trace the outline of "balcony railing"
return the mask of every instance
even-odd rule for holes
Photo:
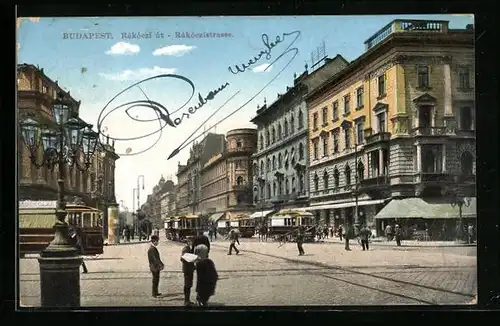
[[[366,145],[379,142],[389,141],[391,136],[391,133],[387,132],[378,132],[380,133],[373,134],[369,136],[365,137]]]
[[[448,30],[448,21],[420,20],[395,20],[390,23],[377,32],[365,42],[365,49],[368,50],[373,47],[380,43],[392,34],[395,33],[400,33],[404,32],[408,33],[417,32],[427,32],[446,33]]]
[[[446,127],[416,127],[418,128],[413,128],[411,131],[412,136],[441,136],[446,134]]]
[[[418,183],[425,183],[429,182],[436,183],[452,181],[452,179],[450,175],[443,172],[423,172],[415,175],[415,182]]]
[[[380,175],[378,176],[360,180],[360,188],[370,188],[388,185],[387,175]]]

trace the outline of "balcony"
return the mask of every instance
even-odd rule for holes
[[[250,187],[248,184],[243,184],[241,185],[232,185],[233,192],[234,191],[245,191],[251,188]]]
[[[474,138],[475,140],[476,135],[476,131],[474,130],[467,130],[457,129],[455,132],[458,137],[470,138]]]
[[[253,153],[256,151],[256,147],[251,147],[247,146],[249,147],[240,147],[228,148],[227,151],[228,155],[230,153],[239,153],[243,155],[243,154],[248,153]]]
[[[278,195],[271,199],[272,202],[286,202],[291,201],[297,199],[298,195],[298,194],[296,191],[295,193],[285,194],[282,195]]]
[[[387,142],[390,140],[391,134],[392,133],[386,132],[378,132],[380,133],[373,134],[369,136],[365,137],[366,145],[377,144],[375,143],[383,142]]]
[[[379,175],[379,176],[367,178],[367,179],[360,180],[360,186],[359,188],[364,190],[374,188],[387,186],[389,184],[388,181],[388,176],[386,175]]]
[[[443,172],[423,172],[415,175],[414,182],[417,183],[436,183],[453,182],[453,178],[450,175]]]
[[[446,135],[446,127],[416,127],[418,128],[413,128],[411,131],[411,135],[414,136],[442,136]]]

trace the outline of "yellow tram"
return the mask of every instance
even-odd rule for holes
[[[178,241],[182,240],[189,236],[194,236],[202,231],[202,221],[200,215],[184,215],[182,216],[172,217],[165,222],[166,225],[165,230],[167,239],[171,240]]]
[[[19,201],[19,247],[20,255],[40,253],[53,240],[55,231],[54,226],[56,219],[55,213],[57,205],[57,201]],[[102,211],[92,207],[74,203],[67,203],[66,210],[68,214],[65,220],[71,229],[77,227],[81,230],[83,249],[82,255],[94,255],[103,253],[103,242]]]
[[[296,235],[296,231],[299,226],[303,226],[305,230],[305,234],[304,241],[314,241],[315,227],[314,223],[315,219],[313,214],[309,212],[292,210],[282,210],[270,217],[269,235],[277,240],[287,239],[288,241],[292,241]]]
[[[249,238],[253,237],[255,234],[255,232],[257,220],[258,219],[250,217],[247,215],[241,215],[236,217],[238,221],[238,227],[242,236],[242,237]]]

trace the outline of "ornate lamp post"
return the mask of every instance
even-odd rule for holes
[[[31,163],[38,168],[45,166],[52,170],[57,166],[58,170],[58,195],[54,238],[48,246],[41,252],[39,260],[40,268],[41,296],[41,306],[46,307],[61,307],[65,306],[80,307],[80,279],[79,270],[82,260],[70,243],[68,224],[64,221],[67,215],[66,208],[64,181],[67,165],[84,171],[89,169],[98,139],[98,134],[91,130],[92,126],[70,117],[71,102],[66,99],[64,93],[60,93],[58,97],[54,102],[52,109],[56,125],[54,129],[39,123],[34,119],[28,118],[20,123],[20,129],[25,143],[29,150]],[[43,152],[40,159],[39,155],[41,148]]]
[[[471,202],[469,198],[463,196],[458,188],[458,184],[460,183],[461,179],[459,176],[455,176],[454,179],[456,188],[452,195],[451,202],[452,207],[458,207],[459,211],[459,218],[457,227],[456,240],[461,241],[465,240],[464,234],[462,214],[462,210],[464,206],[469,207]]]

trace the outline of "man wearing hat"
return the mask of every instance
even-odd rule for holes
[[[185,306],[189,306],[194,304],[190,299],[191,289],[193,285],[194,272],[195,268],[195,262],[189,262],[183,259],[182,256],[187,253],[194,253],[192,246],[192,237],[188,237],[183,241],[185,245],[182,250],[181,255],[182,269],[184,276],[184,289],[183,287],[184,295],[184,300]]]

